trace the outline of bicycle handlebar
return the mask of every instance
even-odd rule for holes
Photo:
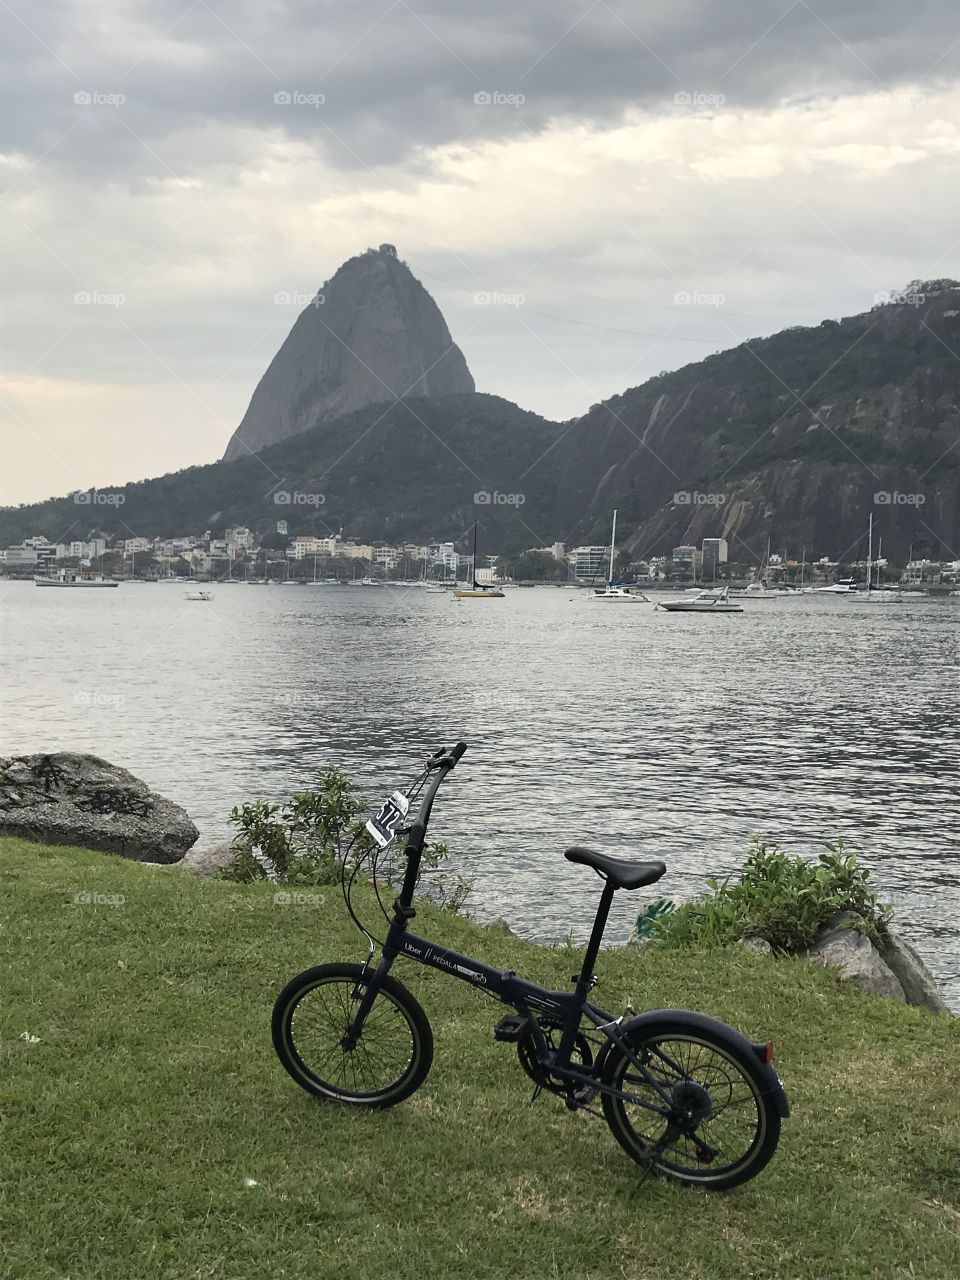
[[[459,740],[451,749],[441,748],[429,758],[427,768],[432,771],[437,768],[452,769],[467,750],[467,744]]]
[[[407,857],[407,868],[398,902],[406,908],[410,907],[418,873],[420,861],[433,802],[440,785],[449,772],[454,768],[467,749],[467,744],[459,740],[451,749],[440,749],[431,756],[427,765],[428,772],[433,772],[434,776],[426,788],[416,818],[410,826],[404,851]]]

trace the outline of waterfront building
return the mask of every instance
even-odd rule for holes
[[[703,538],[701,552],[702,557],[703,575],[705,581],[711,581],[719,576],[719,565],[728,563],[728,544],[726,538]]]
[[[573,549],[575,577],[581,581],[590,581],[604,579],[608,576],[607,569],[609,562],[609,548],[605,546],[580,546]]]

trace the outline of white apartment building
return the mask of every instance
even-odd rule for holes
[[[609,557],[609,552],[607,546],[579,546],[572,551],[575,575],[578,580],[588,581],[606,577],[606,568]]]

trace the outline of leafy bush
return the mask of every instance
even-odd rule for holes
[[[318,885],[338,882],[342,862],[352,841],[351,859],[358,860],[376,847],[364,824],[365,801],[343,771],[332,765],[318,775],[316,788],[295,794],[282,806],[259,800],[233,808],[229,817],[238,830],[233,840],[235,852],[233,862],[222,873],[223,878],[246,883],[266,877],[287,885]],[[450,852],[444,843],[431,843],[424,847],[421,865],[421,893],[442,908],[459,914],[472,886],[460,874],[448,875],[442,868]],[[384,882],[397,889],[405,862],[393,855],[382,869]]]
[[[790,857],[757,836],[738,876],[720,881],[708,878],[709,894],[669,910],[658,902],[638,917],[637,933],[657,947],[726,946],[751,935],[765,939],[776,951],[793,952],[810,947],[819,928],[838,912],[851,911],[863,919],[865,931],[877,938],[885,932],[891,909],[880,902],[869,884],[869,871],[860,865],[855,854],[847,850],[842,840],[829,844],[815,862]]]
[[[360,852],[370,848],[372,842],[361,820],[364,805],[354,786],[339,768],[331,766],[320,772],[315,789],[296,793],[282,806],[259,800],[234,808],[229,817],[238,830],[232,842],[236,851],[233,863],[224,873],[227,879],[249,881],[266,877],[287,884],[329,884],[339,879],[339,865],[348,844],[356,836],[355,851]]]

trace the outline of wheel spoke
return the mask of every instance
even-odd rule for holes
[[[332,976],[303,991],[290,1016],[290,1037],[299,1060],[316,1083],[325,1091],[359,1099],[374,1097],[390,1090],[411,1070],[417,1055],[417,1038],[407,1012],[387,989],[380,990],[364,1022],[359,1038],[352,1049],[344,1048],[343,1039],[356,1017],[361,1001],[353,997],[359,983],[353,978]]]
[[[629,1045],[632,1052],[643,1065],[646,1077],[623,1055],[614,1071],[613,1086],[649,1104],[661,1101],[660,1089],[666,1092],[682,1132],[655,1162],[660,1169],[688,1181],[710,1181],[743,1167],[751,1158],[763,1135],[764,1119],[757,1085],[731,1055],[701,1035],[678,1033]],[[648,1107],[610,1096],[607,1105],[639,1159],[660,1140],[665,1132]]]

